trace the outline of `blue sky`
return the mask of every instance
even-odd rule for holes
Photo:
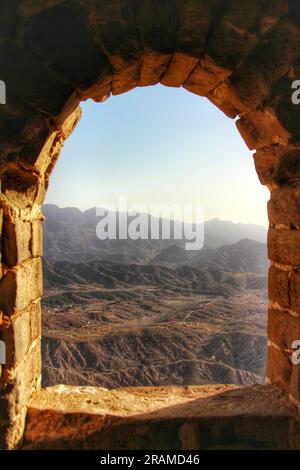
[[[46,201],[63,207],[74,206],[84,209],[111,204],[116,204],[119,196],[127,196],[129,204],[137,203],[150,204],[200,203],[204,206],[205,220],[216,218],[238,222],[267,225],[266,203],[269,197],[268,190],[260,185],[254,167],[253,158],[236,129],[234,121],[229,119],[207,100],[181,89],[168,88],[158,85],[153,87],[139,88],[120,96],[112,97],[104,103],[99,104],[89,101],[82,104],[83,114],[81,122],[66,143],[52,177]]]

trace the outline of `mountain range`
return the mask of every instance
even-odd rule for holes
[[[104,259],[121,263],[132,263],[143,264],[147,263],[161,252],[163,248],[168,248],[176,246],[184,249],[185,240],[174,240],[174,221],[170,222],[171,230],[171,240],[155,240],[151,239],[145,240],[98,240],[96,233],[96,228],[100,219],[96,214],[96,208],[82,211],[76,208],[60,208],[55,205],[43,205],[43,212],[45,216],[44,231],[44,256],[48,259],[73,261],[76,255],[76,262],[83,261]],[[246,238],[266,244],[267,233],[265,228],[254,224],[236,224],[232,222],[215,219],[204,223],[204,249],[212,249],[236,243],[242,239]],[[187,260],[189,253],[184,250]],[[189,254],[193,256],[197,253],[193,251]]]
[[[263,227],[216,220],[204,223],[205,242],[203,250],[189,251],[184,250],[184,240],[97,240],[96,233],[97,218],[95,208],[84,212],[74,208],[61,209],[53,205],[45,205],[44,210],[44,279],[45,293],[43,301],[43,380],[45,385],[60,383],[102,386],[112,388],[123,386],[222,383],[250,384],[263,382],[266,349],[267,273],[269,263],[266,254],[266,231]]]

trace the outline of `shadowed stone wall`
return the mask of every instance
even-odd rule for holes
[[[52,172],[63,144],[81,118],[80,101],[91,98],[98,102],[140,86],[154,85],[159,82],[166,86],[182,87],[200,96],[206,97],[232,119],[237,117],[236,126],[250,150],[256,150],[254,158],[259,180],[271,190],[269,209],[270,226],[268,246],[271,263],[270,280],[269,348],[267,371],[268,381],[278,385],[296,399],[300,399],[300,378],[298,366],[293,366],[290,359],[292,341],[300,337],[300,107],[293,104],[291,98],[293,81],[300,78],[300,3],[296,0],[136,0],[0,0],[0,79],[6,83],[7,104],[0,106],[1,248],[0,313],[0,339],[6,343],[7,362],[2,371],[0,385],[0,447],[12,447],[22,439],[27,405],[34,391],[40,388],[41,368],[41,316],[40,299],[42,295],[42,205]]]

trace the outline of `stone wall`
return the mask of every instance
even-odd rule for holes
[[[165,0],[163,9],[161,0],[0,0],[0,79],[6,83],[7,103],[0,106],[1,248],[0,315],[0,339],[7,344],[7,363],[2,371],[0,385],[0,447],[12,447],[22,439],[27,405],[32,395],[40,386],[41,364],[40,341],[40,300],[42,293],[42,206],[51,173],[64,143],[80,119],[79,101],[91,98],[98,102],[140,86],[154,85],[159,82],[166,86],[182,87],[200,96],[206,97],[232,119],[237,117],[236,126],[250,150],[256,150],[254,158],[259,180],[271,190],[269,209],[270,227],[268,245],[271,262],[270,280],[269,349],[267,372],[269,381],[278,385],[296,399],[300,399],[300,381],[299,368],[290,362],[291,343],[300,337],[300,108],[291,102],[292,83],[300,77],[300,6],[298,0],[208,0]]]

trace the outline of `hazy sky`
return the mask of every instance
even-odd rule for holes
[[[119,196],[127,196],[129,204],[142,203],[148,205],[160,203],[204,204],[205,220],[214,218],[267,225],[266,205],[269,195],[267,189],[261,186],[255,172],[253,158],[236,129],[235,124],[208,101],[184,90],[156,86],[136,89],[128,93],[112,98],[100,105],[90,101],[83,103],[83,117],[76,130],[66,143],[53,174],[46,202],[62,206],[74,206],[84,209],[116,203]]]

